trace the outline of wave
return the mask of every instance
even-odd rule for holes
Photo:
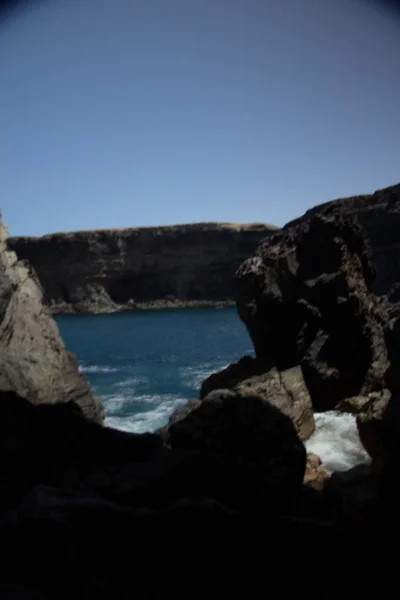
[[[316,429],[314,433],[305,444],[308,452],[314,453],[320,457],[324,467],[329,473],[336,471],[344,471],[361,464],[368,464],[371,460],[360,440],[354,415],[341,413],[336,411],[327,411],[329,412],[315,414]]]
[[[184,367],[180,369],[181,381],[185,387],[196,391],[200,388],[203,381],[213,373],[221,370],[227,367],[231,363],[220,363],[217,362],[213,363],[205,363],[199,366],[191,367]]]
[[[152,432],[166,424],[170,416],[177,408],[186,404],[187,400],[182,398],[175,398],[167,400],[163,397],[157,397],[159,402],[158,406],[151,410],[134,414],[127,416],[107,416],[105,423],[106,426],[124,431],[136,433],[141,433]],[[152,401],[155,401],[154,396]]]
[[[117,416],[126,419],[130,417],[130,413],[138,409],[138,405],[147,406],[145,405],[158,407],[162,403],[174,401],[178,398],[173,395],[165,395],[145,394],[141,395],[125,394],[112,394],[108,395],[101,395],[100,397],[106,411],[106,415]],[[121,411],[123,415],[118,415]]]
[[[80,365],[78,370],[82,373],[113,373],[119,371],[119,369],[117,368],[107,366],[91,365]]]
[[[149,382],[149,378],[145,376],[133,376],[117,382],[113,386],[120,388],[134,387],[138,385],[148,384]]]

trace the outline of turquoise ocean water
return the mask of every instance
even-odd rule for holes
[[[216,309],[193,309],[127,312],[103,315],[63,315],[56,318],[59,328],[67,347],[77,355],[81,370],[89,380],[95,394],[100,397],[106,410],[107,424],[124,430],[138,432],[152,431],[164,424],[175,408],[198,396],[201,383],[211,372],[222,368],[246,354],[253,354],[251,341],[234,307]]]

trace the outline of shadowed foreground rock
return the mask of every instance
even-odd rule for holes
[[[34,275],[16,256],[14,252],[7,251],[8,232],[4,224],[0,222],[0,391],[14,391],[35,404],[73,401],[79,405],[87,417],[99,422],[103,421],[103,410],[99,401],[92,395],[88,382],[78,370],[77,362],[73,354],[67,351],[61,338],[56,324],[42,303],[42,291]]]
[[[240,485],[247,485],[247,492],[254,483],[268,494],[277,496],[281,499],[290,494],[298,492],[303,481],[306,462],[305,448],[298,438],[291,420],[274,407],[256,396],[242,396],[227,390],[218,390],[207,395],[202,402],[176,412],[171,422],[163,432],[164,439],[173,452],[182,452],[195,463],[201,464],[201,469],[209,472],[215,482],[225,482],[227,476],[235,487],[231,489],[231,498],[247,493],[242,489]],[[229,502],[229,495],[224,495],[224,501]]]
[[[326,567],[339,556],[343,567],[329,584],[328,592],[338,594],[344,585],[347,591],[378,591],[383,598],[393,582],[389,572],[383,581],[380,572],[387,560],[393,560],[392,529],[384,524],[389,517],[379,509],[379,497],[368,486],[361,500],[348,491],[354,482],[331,486],[328,495],[301,487],[306,455],[289,419],[262,400],[225,392],[210,394],[202,404],[195,402],[186,412],[180,411],[160,435],[136,435],[110,430],[87,420],[73,403],[51,406],[34,406],[12,393],[0,395],[0,448],[2,483],[0,507],[0,534],[4,551],[0,565],[0,591],[5,598],[58,598],[84,597],[107,598],[188,597],[187,584],[204,594],[211,589],[232,593],[242,588],[253,595],[268,574],[268,590],[273,594],[298,591],[299,581],[312,560],[313,581],[321,593],[326,584]],[[365,546],[379,547],[372,572],[365,579]],[[291,565],[289,578],[282,568],[282,557],[302,545]],[[351,500],[349,513],[342,498]],[[363,513],[356,508],[361,501]],[[271,504],[270,493],[276,491]]]

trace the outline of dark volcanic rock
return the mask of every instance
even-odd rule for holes
[[[16,472],[20,484],[27,488],[33,485],[70,486],[84,486],[91,492],[137,507],[157,507],[178,501],[185,496],[211,497],[232,506],[253,505],[259,493],[264,503],[278,499],[281,504],[295,493],[300,493],[305,469],[305,449],[297,436],[290,419],[257,397],[242,397],[229,391],[211,393],[202,403],[194,403],[177,412],[160,434],[130,434],[105,427],[88,420],[74,403],[35,406],[11,392],[0,392],[0,464],[2,475],[3,491],[0,504],[8,501],[6,490],[13,487]]]
[[[394,537],[370,527],[347,528],[300,516],[234,512],[209,499],[193,499],[178,503],[163,511],[140,510],[121,506],[91,495],[77,497],[64,491],[41,486],[34,489],[17,510],[9,515],[1,527],[2,541],[7,552],[0,565],[0,578],[8,582],[17,582],[27,590],[41,594],[47,599],[93,598],[125,600],[132,597],[149,598],[187,598],[187,587],[193,588],[205,598],[212,590],[222,597],[233,596],[240,590],[256,598],[265,582],[265,570],[268,563],[268,587],[274,598],[284,594],[295,595],[307,569],[312,571],[312,582],[324,599],[338,597],[344,588],[353,595],[373,593],[382,598],[392,597],[396,576],[395,569],[388,569],[388,565],[395,564],[396,548]],[[381,548],[367,577],[365,571],[365,547]],[[345,567],[327,582],[326,567],[337,559],[338,551]],[[288,572],[282,570],[282,557],[295,547],[302,547]]]
[[[237,272],[237,303],[240,316],[247,326],[259,359],[272,360],[281,371],[300,364],[316,410],[333,409],[341,399],[358,395],[366,395],[370,392],[382,388],[388,364],[385,334],[387,314],[370,289],[374,274],[363,232],[354,217],[337,209],[331,209],[322,214],[301,222],[296,226],[275,234],[259,247],[254,257],[246,261]]]
[[[0,391],[13,391],[35,404],[73,401],[78,404],[87,417],[99,422],[103,420],[103,412],[101,404],[91,393],[88,382],[79,371],[74,355],[66,350],[56,324],[42,303],[42,292],[30,270],[18,260],[14,252],[6,251],[7,228],[0,222]]]
[[[200,398],[204,398],[211,391],[219,389],[231,389],[244,396],[248,395],[259,396],[277,408],[284,414],[290,417],[300,438],[304,440],[308,439],[313,432],[315,427],[312,404],[310,396],[302,375],[301,368],[296,366],[280,372],[262,359],[255,359],[246,355],[238,362],[217,373],[212,374],[203,382],[200,393]]]
[[[376,395],[363,408],[356,417],[361,440],[373,459],[373,465],[380,470],[385,464],[385,484],[394,492],[396,497],[400,499],[400,487],[396,474],[400,467],[400,449],[399,445],[400,433],[400,380],[399,376],[400,368],[400,319],[398,315],[400,311],[400,307],[390,309],[391,316],[397,313],[391,320],[386,330],[386,336],[390,366],[386,374],[386,381],[387,389]]]
[[[284,229],[295,227],[300,223],[310,219],[317,214],[324,212],[334,207],[357,217],[358,221],[364,228],[372,250],[372,260],[377,274],[372,286],[373,292],[380,295],[387,293],[394,284],[400,282],[400,184],[377,191],[372,194],[362,195],[335,200],[315,207],[306,212],[304,216],[287,224]]]
[[[18,481],[28,487],[34,484],[56,485],[75,484],[98,466],[103,469],[116,464],[121,469],[125,464],[147,461],[158,455],[163,448],[160,439],[154,435],[129,435],[123,432],[104,427],[86,418],[77,404],[73,402],[34,405],[19,396],[14,392],[0,392],[0,463],[2,476],[3,490],[7,490],[7,483]],[[0,503],[5,502],[3,493]]]
[[[298,438],[291,420],[274,407],[257,396],[243,396],[228,390],[217,390],[207,395],[201,403],[192,405],[191,410],[181,413],[182,418],[174,418],[164,433],[164,437],[174,453],[184,451],[199,468],[199,473],[205,474],[207,483],[203,485],[208,489],[220,486],[222,480],[227,487],[232,497],[240,493],[249,493],[252,486],[256,485],[263,489],[267,489],[269,494],[283,498],[288,493],[298,492],[301,488],[305,470],[306,454],[304,447]]]
[[[214,394],[178,414],[164,432],[171,448],[163,448],[159,436],[126,434],[89,422],[73,404],[34,406],[12,394],[0,394],[0,454],[2,482],[0,501],[0,535],[5,551],[0,562],[0,592],[6,597],[12,590],[29,597],[60,598],[82,597],[126,599],[138,594],[142,597],[176,597],[179,589],[186,597],[188,584],[205,593],[211,589],[232,593],[241,585],[255,593],[265,581],[265,563],[269,565],[268,587],[277,595],[283,592],[297,593],[299,582],[312,561],[313,579],[321,590],[326,582],[326,565],[336,560],[339,552],[345,568],[328,587],[337,596],[340,590],[384,592],[394,584],[389,570],[382,585],[382,575],[395,557],[396,543],[390,515],[371,502],[368,485],[360,498],[353,478],[342,501],[342,486],[330,486],[329,495],[300,489],[305,466],[305,453],[288,418],[259,398],[242,398],[227,391]],[[324,476],[317,459],[309,459],[306,483],[322,489]],[[282,557],[301,540],[301,548],[290,570],[290,577],[282,577]],[[365,581],[365,548],[369,545],[380,548],[371,575]],[[380,523],[382,513],[389,521]],[[349,504],[351,520],[345,514]],[[357,510],[360,501],[364,511]]]
[[[73,311],[104,312],[126,308],[155,307],[214,303],[232,301],[234,297],[234,274],[240,263],[253,253],[257,245],[276,228],[262,224],[242,225],[210,223],[162,227],[93,231],[48,235],[41,238],[10,238],[9,245],[20,257],[29,261],[36,271],[44,289],[46,302],[54,312],[69,312]]]

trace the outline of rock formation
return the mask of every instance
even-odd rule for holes
[[[357,217],[358,221],[364,229],[372,251],[372,261],[376,271],[376,277],[372,285],[373,292],[379,295],[388,293],[392,286],[400,281],[400,249],[399,242],[400,220],[400,183],[377,191],[372,194],[362,195],[340,199],[316,206],[309,210],[301,217],[287,224],[284,229],[290,229],[302,222],[333,207]]]
[[[363,406],[384,392],[386,384],[385,376],[390,364],[387,345],[389,314],[386,303],[378,299],[370,290],[374,275],[364,234],[355,217],[334,205],[324,211],[270,236],[237,271],[237,303],[238,311],[248,330],[254,345],[256,358],[246,357],[219,373],[211,375],[202,385],[201,396],[213,389],[228,388],[244,394],[251,393],[260,395],[291,418],[301,438],[306,440],[314,430],[314,424],[311,403],[315,410],[343,409],[343,402],[352,397],[361,397]],[[359,422],[368,421],[360,415]]]
[[[89,231],[49,235],[39,238],[20,237],[9,239],[9,245],[21,258],[29,261],[36,271],[45,293],[45,301],[53,312],[108,312],[124,308],[204,305],[234,301],[234,274],[240,263],[253,253],[257,245],[276,228],[263,224],[241,225],[204,223],[198,224],[147,228]]]
[[[362,230],[355,219],[346,212],[335,207],[327,211],[273,236],[258,248],[255,255],[241,266],[237,274],[237,297],[238,313],[248,328],[258,358],[269,357],[281,371],[300,364],[315,410],[334,409],[339,401],[350,396],[363,395],[382,387],[388,363],[385,333],[387,318],[386,312],[371,290],[373,275]]]
[[[207,395],[201,402],[177,411],[163,433],[164,440],[174,453],[185,453],[185,461],[190,461],[192,478],[195,471],[196,487],[201,490],[213,490],[212,496],[227,503],[236,502],[241,495],[252,495],[255,489],[270,501],[272,497],[277,497],[281,501],[286,494],[294,494],[301,489],[306,465],[306,455],[304,447],[298,438],[291,420],[280,411],[259,397],[250,395],[245,396],[226,390],[217,390]]]
[[[304,381],[300,367],[296,366],[279,372],[277,368],[272,366],[263,360],[245,356],[239,361],[219,372],[211,375],[203,382],[200,392],[200,398],[203,398],[213,390],[224,389],[231,389],[244,396],[255,395],[263,399],[286,415],[291,419],[300,438],[304,440],[308,439],[313,432],[315,427],[312,403],[309,393]]]
[[[312,562],[314,586],[325,590],[327,565],[338,557],[347,567],[338,571],[328,590],[336,596],[345,585],[348,591],[383,593],[396,581],[385,563],[395,559],[396,548],[393,512],[382,511],[375,479],[366,475],[336,478],[324,486],[326,476],[316,458],[309,455],[304,488],[301,483],[306,455],[289,419],[261,399],[216,391],[177,414],[160,434],[136,435],[105,428],[87,420],[73,403],[34,406],[10,392],[0,392],[0,461],[2,473],[2,493],[0,499],[0,534],[5,552],[0,565],[0,594],[6,598],[69,598],[74,597],[127,598],[139,592],[140,597],[171,596],[166,589],[187,595],[188,585],[205,594],[209,588],[232,593],[242,586],[253,595],[265,579],[265,566],[268,562],[268,587],[275,592],[297,592],[299,583]],[[369,545],[380,548],[371,573],[365,578],[365,549]],[[282,569],[282,558],[300,543],[301,551],[296,554],[288,577]]]
[[[78,372],[78,366],[74,355],[66,350],[55,323],[42,303],[42,291],[30,269],[18,260],[14,252],[7,251],[6,246],[8,233],[5,225],[0,223],[0,391],[13,391],[34,404],[64,402],[72,401],[79,405],[87,417],[96,421],[103,421],[103,411],[100,403],[92,394],[88,383],[84,376]]]

